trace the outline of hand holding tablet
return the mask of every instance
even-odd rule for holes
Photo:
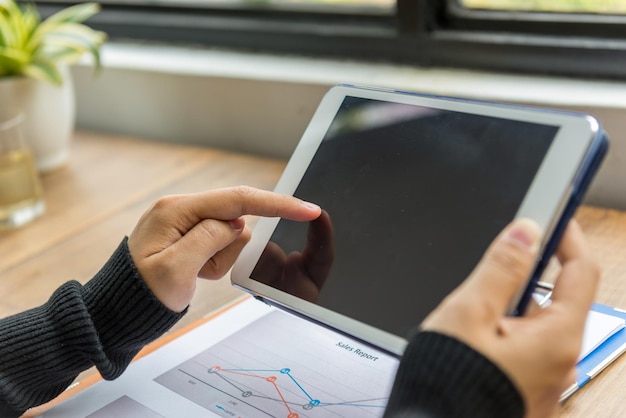
[[[260,219],[251,241],[237,261],[231,276],[234,284],[271,303],[396,354],[403,352],[407,332],[422,320],[469,275],[494,237],[514,218],[527,217],[537,222],[542,230],[541,246],[533,273],[511,301],[510,314],[523,313],[535,285],[605,153],[608,141],[596,120],[587,115],[346,86],[333,87],[324,98],[288,164],[275,190],[321,205],[326,217],[308,225],[279,219]]]

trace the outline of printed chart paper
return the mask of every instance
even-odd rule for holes
[[[132,411],[132,417],[278,417],[282,418],[319,417],[382,417],[398,364],[397,359],[352,339],[263,304],[253,299],[249,299],[171,343],[132,364],[123,376],[114,382],[101,382],[42,416],[47,417],[125,417]]]

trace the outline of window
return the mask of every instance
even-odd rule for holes
[[[622,0],[461,0],[459,4],[469,9],[478,9],[508,11],[545,12],[576,13],[620,14],[626,13],[626,1]]]
[[[90,20],[91,25],[108,33],[112,39],[128,39],[232,48],[239,49],[422,65],[602,78],[626,78],[626,0],[102,0],[103,11]],[[37,0],[39,8],[44,16],[73,1],[69,0]]]
[[[369,11],[373,13],[392,13],[395,5],[395,0],[151,0],[131,0],[131,4],[147,6],[153,5],[162,6],[195,7],[203,8],[220,7],[261,9],[266,8],[300,10],[335,12],[340,12]],[[105,4],[120,4],[120,0],[101,0],[100,3]]]

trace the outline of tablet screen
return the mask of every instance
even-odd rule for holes
[[[493,239],[515,215],[559,127],[404,104],[352,97],[346,97],[343,102],[295,192],[295,196],[319,204],[327,215],[327,225],[311,225],[283,220],[278,223],[262,256],[251,274],[251,278],[305,298],[331,310],[403,337],[432,311],[442,299],[467,277]],[[314,296],[307,290],[304,296],[292,285],[302,278],[302,273],[315,276]],[[294,266],[279,271],[265,258],[272,257],[285,259],[295,251]],[[304,267],[296,255],[306,248],[309,239]]]

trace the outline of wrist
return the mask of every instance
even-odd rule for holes
[[[143,279],[146,286],[152,293],[157,300],[165,307],[171,311],[177,313],[181,313],[187,309],[195,292],[196,280],[189,281],[187,280],[178,282],[170,277],[159,277],[159,274],[154,274],[146,273],[145,275],[138,269],[140,275]]]
[[[116,351],[121,347],[128,349],[130,345],[139,349],[164,333],[181,318],[185,312],[179,313],[172,311],[159,300],[144,282],[134,264],[129,252],[125,238],[102,269],[88,282],[82,288],[83,297],[105,350],[112,350]]]
[[[182,272],[172,268],[166,255],[162,254],[154,254],[150,256],[146,256],[136,255],[137,251],[133,249],[133,243],[131,239],[126,239],[129,257],[136,271],[138,276],[156,299],[165,307],[171,311],[177,313],[183,312],[188,306],[194,294],[196,286],[196,280],[187,280],[187,275]]]

